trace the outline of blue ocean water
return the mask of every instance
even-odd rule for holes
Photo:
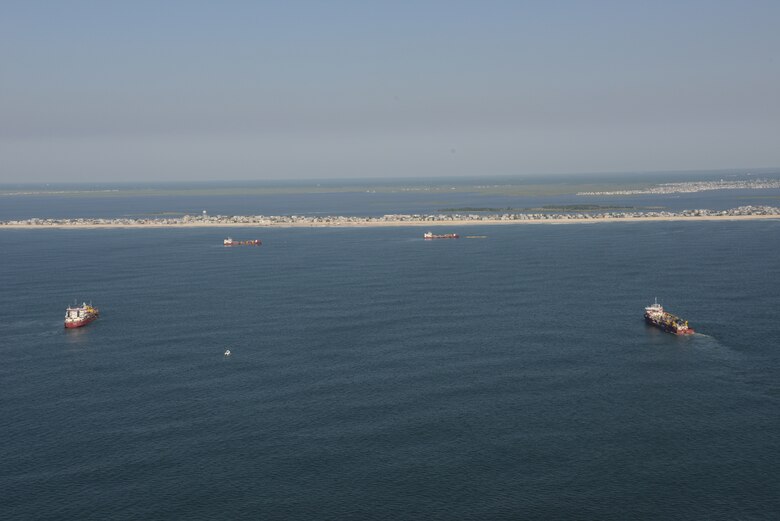
[[[487,238],[425,242],[418,228],[356,229],[230,229],[234,238],[261,238],[263,247],[222,248],[223,229],[0,230],[0,364],[2,436],[0,447],[0,509],[5,519],[775,519],[780,511],[780,429],[778,425],[780,366],[780,221],[487,226],[451,230]],[[641,311],[655,296],[672,311],[688,319],[700,334],[682,339],[645,326]],[[92,301],[101,311],[101,319],[80,330],[63,330],[64,307],[75,299]]]

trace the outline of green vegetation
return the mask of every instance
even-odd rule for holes
[[[179,216],[183,216],[189,214],[196,214],[200,212],[198,211],[194,210],[189,212],[177,212],[169,211],[155,212],[151,212],[139,214],[126,214],[125,217],[129,217],[140,216],[144,217],[149,216],[160,216],[164,217]]]
[[[485,212],[489,212],[493,213],[500,212],[510,212],[519,211],[523,209],[507,207],[505,208],[473,207],[462,207],[460,208],[445,208],[437,209],[436,212],[470,212],[474,213]]]
[[[562,211],[566,212],[575,211],[596,211],[619,210],[635,210],[638,208],[631,206],[622,206],[592,205],[584,204],[582,205],[546,205],[541,207],[525,208],[514,208],[510,207],[502,208],[477,208],[473,207],[453,208],[446,208],[438,209],[439,212],[471,212],[476,213],[483,212],[498,213],[502,212],[506,213],[523,212],[543,212]]]
[[[525,211],[531,211],[535,210],[542,211],[593,211],[616,210],[634,210],[638,208],[631,206],[605,205],[596,205],[582,204],[580,205],[546,205],[539,208],[529,208]]]

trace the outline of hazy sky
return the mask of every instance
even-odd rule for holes
[[[69,1],[4,0],[0,5],[0,182],[244,179],[526,174],[780,166],[780,1],[468,1],[171,1]]]

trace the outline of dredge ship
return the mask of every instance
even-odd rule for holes
[[[428,240],[433,239],[458,239],[460,235],[454,233],[444,234],[434,234],[431,232],[426,232],[424,235],[424,239]]]
[[[99,310],[90,304],[83,303],[81,307],[67,307],[64,323],[64,328],[76,328],[84,326],[97,319],[99,315]]]
[[[255,239],[253,240],[249,240],[239,241],[235,240],[230,237],[223,240],[223,246],[259,246],[262,244],[260,240]]]
[[[695,331],[688,326],[688,322],[670,313],[666,312],[662,306],[658,303],[656,298],[654,304],[646,307],[644,317],[646,322],[667,332],[678,335],[692,335]]]

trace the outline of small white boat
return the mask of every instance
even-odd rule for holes
[[[231,356],[231,352],[229,349],[225,351],[224,356],[226,357]]]

